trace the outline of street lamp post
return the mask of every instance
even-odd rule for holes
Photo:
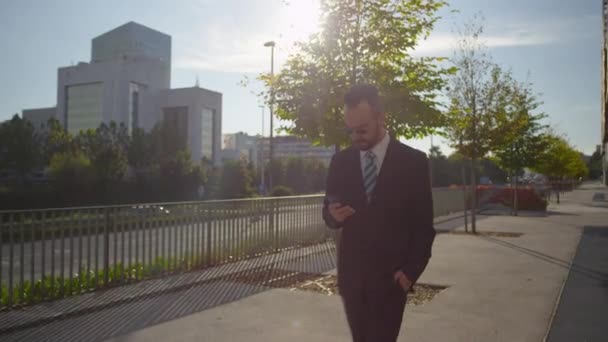
[[[273,118],[274,96],[274,91],[272,81],[273,83],[274,71],[274,49],[276,45],[274,41],[269,41],[264,44],[265,47],[270,47],[271,49],[271,97],[269,106],[270,110],[270,123],[269,146],[269,164],[271,167],[269,174],[268,186],[271,190],[273,186],[272,172],[273,158],[274,154],[273,131]]]
[[[261,182],[260,180],[262,196],[266,194],[265,180],[264,169],[265,169],[264,162],[264,143],[263,145],[264,139],[264,106],[259,106],[262,110],[262,121],[261,140],[262,144],[260,145],[262,146],[261,151],[261,160],[260,164],[261,170],[261,180]]]

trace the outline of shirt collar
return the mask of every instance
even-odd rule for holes
[[[364,151],[360,151],[361,158],[362,157],[363,157],[366,152],[371,150],[374,154],[378,160],[383,160],[389,145],[390,139],[388,132],[385,132],[385,134],[382,140],[369,150]]]

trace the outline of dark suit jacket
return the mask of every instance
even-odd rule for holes
[[[353,281],[361,281],[365,278],[391,280],[396,270],[402,270],[411,281],[416,282],[428,263],[434,238],[432,194],[430,184],[428,161],[425,154],[407,146],[391,138],[370,202],[367,202],[363,184],[359,149],[351,147],[334,155],[329,168],[323,212],[323,218],[329,227],[335,229],[342,228],[338,260],[338,279],[340,284]],[[354,208],[356,212],[341,224],[335,221],[328,211],[329,198],[333,197]]]

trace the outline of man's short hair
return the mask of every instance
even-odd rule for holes
[[[372,110],[380,114],[383,110],[381,100],[378,89],[374,86],[369,84],[358,84],[351,87],[344,97],[345,106],[348,108],[352,108],[357,106],[364,101],[368,103]]]

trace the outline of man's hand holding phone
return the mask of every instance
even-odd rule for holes
[[[334,219],[335,220],[340,223],[344,222],[346,219],[355,213],[355,210],[351,207],[347,205],[343,205],[342,203],[338,202],[331,202],[328,207],[330,214]]]

